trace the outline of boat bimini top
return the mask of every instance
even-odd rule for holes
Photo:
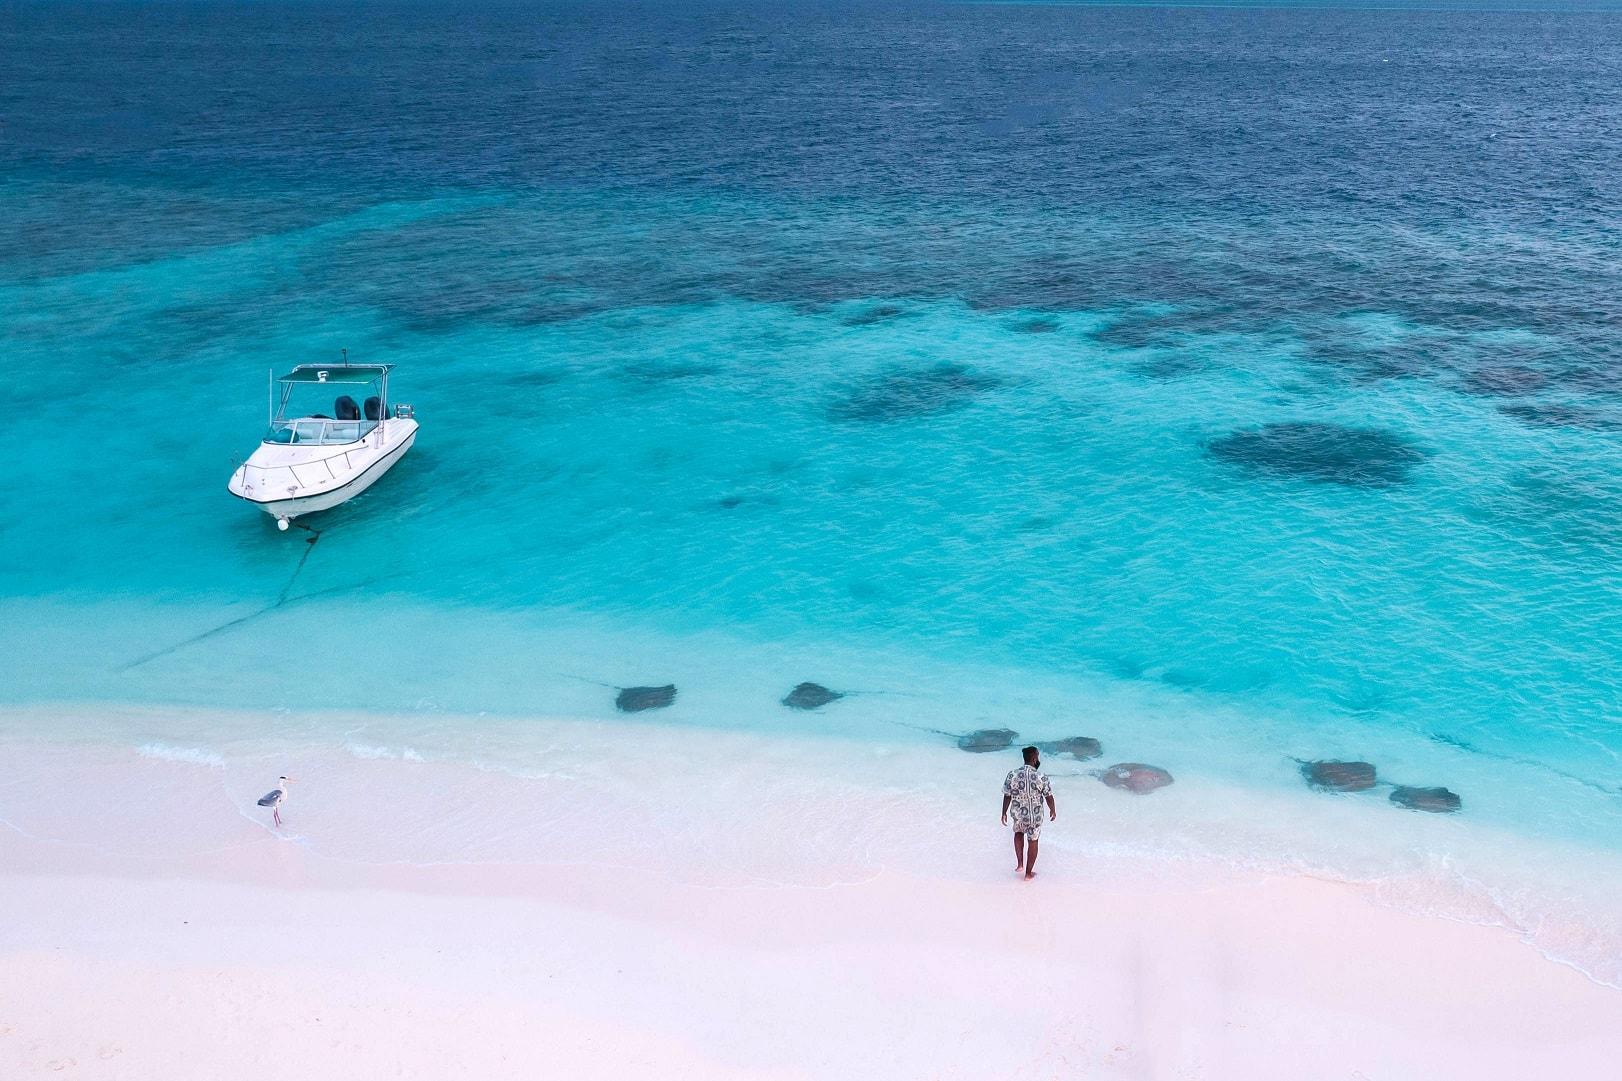
[[[300,364],[278,378],[273,373],[270,400],[270,425],[264,443],[307,445],[351,444],[362,440],[376,428],[379,421],[388,416],[388,377],[392,364],[338,365]]]

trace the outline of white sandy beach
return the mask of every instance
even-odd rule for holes
[[[606,1078],[1506,1078],[1609,1075],[1622,1053],[1622,992],[1545,958],[1513,931],[1374,904],[1367,889],[1311,877],[1236,870],[1211,861],[1127,852],[1116,843],[1117,814],[1167,815],[1177,804],[1117,794],[1078,774],[1057,777],[1060,809],[1034,883],[1017,880],[994,810],[999,756],[903,754],[906,766],[984,775],[986,825],[969,828],[930,794],[906,799],[905,774],[817,782],[834,750],[793,744],[769,762],[737,735],[681,732],[687,758],[673,763],[668,731],[597,725],[601,772],[577,765],[521,776],[312,744],[282,757],[299,759],[285,834],[273,834],[251,803],[275,773],[264,746],[228,748],[218,756],[8,741],[0,813],[0,1075],[140,1079],[582,1076]],[[393,828],[393,844],[451,845],[451,838],[499,835],[510,848],[460,861],[357,858]],[[745,791],[762,802],[753,818],[736,800]]]

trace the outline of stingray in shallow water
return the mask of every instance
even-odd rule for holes
[[[1377,781],[1375,766],[1367,762],[1355,761],[1312,761],[1301,763],[1301,774],[1309,785],[1318,789],[1342,792],[1363,791],[1374,787]]]
[[[623,712],[637,712],[668,707],[673,703],[676,697],[677,687],[673,684],[658,686],[645,686],[629,687],[620,689],[615,700],[616,707]]]
[[[1102,752],[1102,745],[1096,738],[1078,736],[1037,744],[1040,751],[1055,755],[1068,755],[1077,760],[1084,760],[1099,757]]]
[[[1010,746],[1017,736],[1016,732],[1006,729],[983,729],[969,733],[958,738],[957,746],[962,750],[974,753],[983,753],[1003,750]]]
[[[1389,797],[1390,802],[1408,809],[1438,813],[1450,813],[1459,811],[1463,805],[1459,795],[1444,787],[1416,787],[1399,785],[1394,788]]]
[[[1173,777],[1169,772],[1161,768],[1140,763],[1118,763],[1098,773],[1099,779],[1107,786],[1140,794],[1146,794],[1173,783]]]
[[[808,682],[802,682],[793,688],[781,701],[787,707],[800,710],[814,710],[844,697],[843,693],[833,691],[819,684]]]

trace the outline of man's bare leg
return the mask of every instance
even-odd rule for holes
[[[1034,866],[1037,859],[1039,841],[1034,838],[1030,838],[1027,844],[1027,853],[1025,863],[1025,877],[1029,879],[1034,877]]]
[[[1025,865],[1025,838],[1023,832],[1016,831],[1013,836],[1013,841],[1016,858],[1016,872],[1023,870]]]

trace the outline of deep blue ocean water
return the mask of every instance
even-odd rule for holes
[[[908,720],[952,732],[1001,723],[1040,735],[1105,730],[1129,758],[1135,723],[1186,730],[1187,768],[1294,783],[1290,756],[1364,757],[1465,793],[1466,816],[1615,846],[1622,815],[1622,16],[1607,12],[1166,8],[1041,5],[314,4],[0,5],[0,355],[10,452],[0,475],[0,694],[15,702],[125,701],[251,707],[613,715],[601,687],[737,671],[727,694],[682,698],[684,721],[788,725],[775,699],[799,678],[909,693]],[[417,449],[366,496],[285,536],[224,486],[263,431],[265,370],[338,355],[399,364],[394,389],[423,422]]]

